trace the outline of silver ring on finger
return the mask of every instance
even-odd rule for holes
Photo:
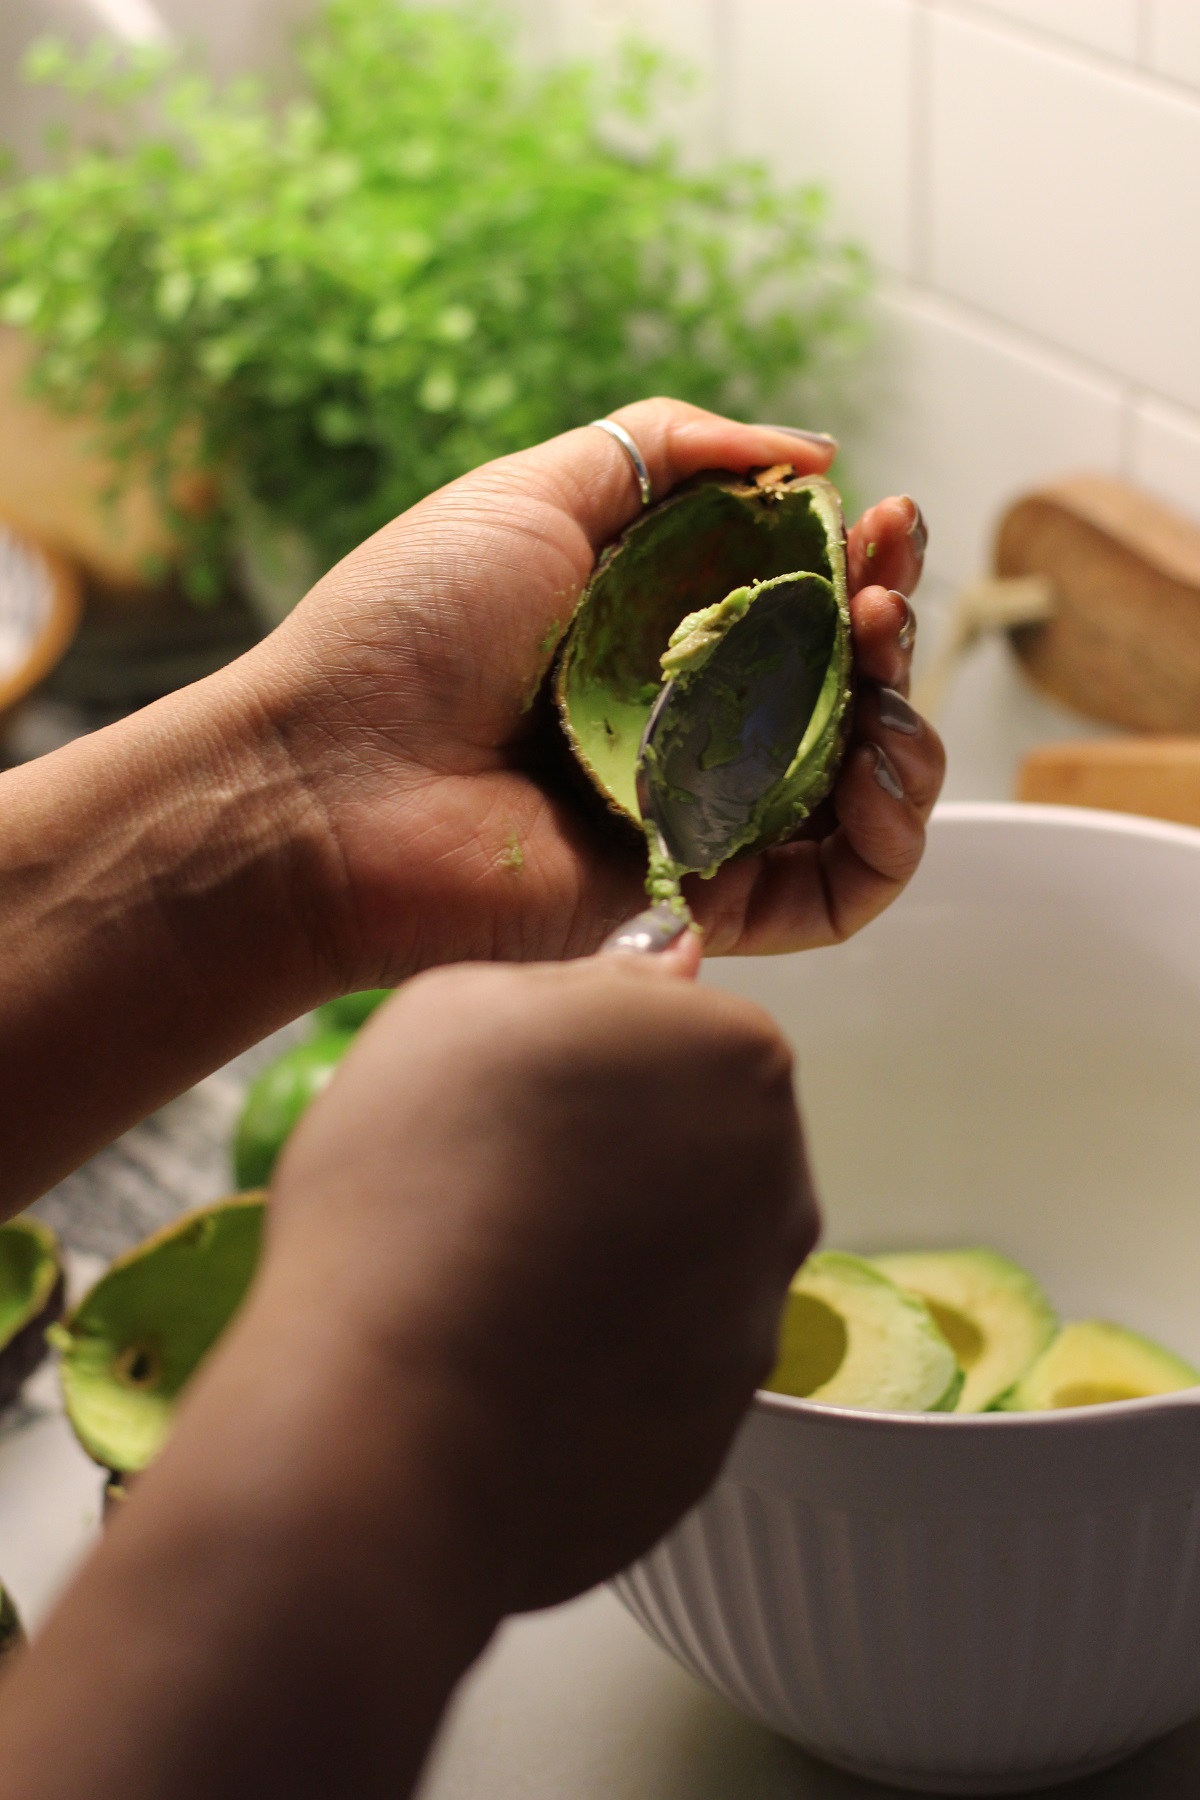
[[[652,489],[650,475],[644,459],[634,439],[622,425],[610,418],[599,418],[589,424],[604,431],[618,443],[628,458],[637,481],[643,508],[652,505]]]

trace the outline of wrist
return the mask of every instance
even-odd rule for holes
[[[447,1691],[483,1647],[509,1606],[509,1578],[489,1453],[491,1428],[436,1369],[404,1366],[341,1314],[335,1294],[311,1301],[298,1284],[273,1282],[269,1264],[240,1321],[197,1382],[154,1477],[162,1501],[170,1487],[178,1497],[180,1524],[190,1533],[207,1509],[221,1532],[288,1567],[308,1569],[324,1610],[334,1606],[369,1639],[399,1614],[421,1635],[433,1685]]]

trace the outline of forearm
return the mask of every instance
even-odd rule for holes
[[[501,1611],[493,1535],[478,1528],[479,1496],[444,1398],[415,1383],[406,1402],[390,1378],[373,1407],[374,1378],[359,1362],[344,1366],[317,1322],[301,1355],[298,1331],[252,1315],[202,1378],[162,1460],[143,1480],[31,1652],[0,1690],[0,1798],[35,1800],[73,1793],[100,1800],[258,1800],[267,1793],[319,1800],[398,1799],[414,1783],[449,1692],[484,1644]]]
[[[0,1079],[4,1095],[0,1214],[25,1204],[106,1141],[234,1053],[324,996],[333,978],[315,896],[329,890],[328,838],[253,701],[251,677],[236,667],[0,779],[0,904],[5,952],[0,959]]]

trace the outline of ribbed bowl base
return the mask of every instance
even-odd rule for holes
[[[1135,1749],[1054,1769],[1019,1775],[948,1774],[941,1776],[863,1763],[827,1754],[805,1745],[821,1759],[846,1772],[882,1785],[918,1792],[960,1796],[1017,1794],[1040,1791],[1085,1778],[1102,1771],[1134,1753]]]

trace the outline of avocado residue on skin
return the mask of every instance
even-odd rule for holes
[[[517,875],[524,871],[525,861],[524,852],[517,834],[513,832],[510,836],[498,859],[499,867]]]

